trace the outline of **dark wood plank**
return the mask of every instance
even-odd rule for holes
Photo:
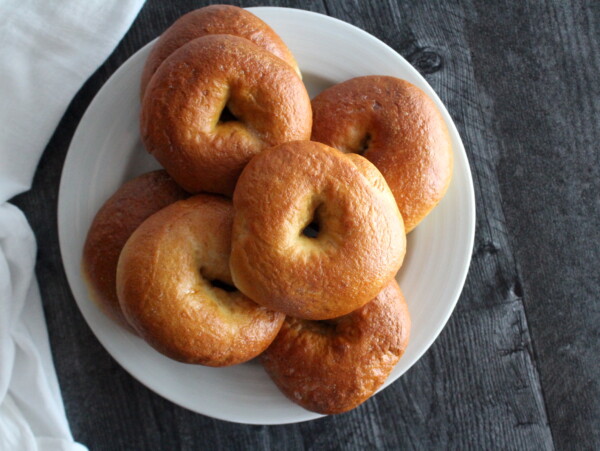
[[[207,2],[150,0],[115,52],[75,97],[43,157],[31,192],[14,200],[26,212],[39,241],[37,273],[41,287],[54,357],[68,415],[75,438],[93,449],[180,449],[215,448],[357,449],[374,448],[443,449],[452,448],[551,449],[554,441],[563,449],[574,443],[590,449],[599,446],[598,341],[599,241],[598,152],[598,57],[599,3],[568,9],[559,3],[514,3],[512,7],[473,0],[460,2],[312,1],[243,2],[244,7],[265,4],[300,7],[333,15],[367,30],[399,51],[424,74],[447,106],[458,127],[470,157],[476,189],[478,214],[476,243],[469,278],[455,314],[430,351],[397,382],[353,412],[308,423],[276,427],[235,425],[194,414],[157,396],[126,374],[97,342],[76,307],[62,270],[56,228],[56,206],[60,172],[72,134],[94,94],[117,68],[139,48],[159,34],[180,15]]]
[[[466,32],[473,58],[472,63],[484,110],[484,125],[488,132],[488,143],[494,150],[503,206],[514,251],[524,277],[523,286],[524,299],[551,427],[556,445],[562,449],[598,449],[600,445],[600,367],[599,301],[600,285],[600,164],[598,143],[600,139],[600,2],[519,2],[509,6],[475,0],[469,9]]]

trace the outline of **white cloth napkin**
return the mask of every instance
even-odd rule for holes
[[[83,446],[74,442],[68,425],[52,360],[39,291],[34,272],[36,248],[35,238],[23,213],[7,201],[14,196],[29,189],[39,158],[72,98],[82,85],[111,53],[130,26],[143,4],[143,0],[0,0],[0,450],[85,450]]]

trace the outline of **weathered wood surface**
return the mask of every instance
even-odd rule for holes
[[[258,448],[288,449],[391,448],[424,449],[590,449],[600,447],[599,327],[600,323],[600,176],[598,143],[600,139],[600,3],[518,1],[500,5],[487,1],[400,2],[384,1],[243,1],[241,6],[270,5],[298,7],[328,14],[359,26],[395,48],[422,72],[447,106],[464,140],[473,172],[478,210],[476,243],[465,289],[449,324],[426,355],[400,380],[353,412],[295,425],[268,427],[236,425],[194,414],[157,396],[129,376],[98,343],[78,311],[67,284],[60,257],[56,226],[56,205],[61,168],[76,125],[98,89],[125,60],[185,12],[206,2],[149,0],[117,50],[81,90],[68,109],[42,159],[32,191],[14,200],[26,213],[38,237],[39,253],[37,269],[54,357],[67,413],[75,438],[95,450],[137,449]]]

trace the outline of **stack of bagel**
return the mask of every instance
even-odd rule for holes
[[[214,5],[184,14],[156,41],[145,64],[141,82],[141,135],[144,146],[164,168],[135,178],[118,189],[99,210],[88,232],[81,266],[92,297],[108,315],[163,354],[178,361],[217,367],[242,363],[257,357],[269,376],[288,398],[309,410],[326,414],[346,412],[364,402],[382,385],[406,349],[411,324],[407,305],[395,278],[404,260],[407,234],[438,204],[448,188],[452,171],[452,150],[445,123],[434,102],[413,84],[388,76],[368,76],[352,79],[325,90],[311,101],[292,53],[269,26],[248,11],[232,6]]]

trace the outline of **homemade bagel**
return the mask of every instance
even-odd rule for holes
[[[117,291],[121,307],[126,318],[139,335],[160,352],[178,361],[214,366],[232,365],[249,360],[261,353],[274,339],[284,319],[284,315],[257,305],[233,287],[228,264],[230,249],[233,214],[231,202],[223,198],[207,195],[199,195],[175,203],[151,216],[134,232],[122,250],[117,269]]]
[[[300,71],[292,54],[281,39],[266,23],[250,12],[232,5],[211,5],[190,12],[182,16],[177,20],[161,35],[153,46],[144,66],[141,79],[141,92],[142,96],[151,77],[163,61],[176,50],[188,42],[196,38],[211,34],[223,34],[232,35],[247,39],[258,46],[280,58],[287,63],[300,75]]]
[[[141,115],[141,128],[142,140],[146,148],[184,189],[193,193],[204,191],[232,195],[238,175],[250,159],[264,149],[287,141],[308,139],[311,131],[312,119],[310,100],[302,81],[288,64],[243,38],[223,35],[210,35],[190,41],[167,58],[152,77],[143,100]]]
[[[373,163],[383,175],[396,199],[408,233],[435,207],[445,194],[450,183],[453,163],[451,142],[445,122],[434,102],[421,90],[407,81],[387,76],[365,76],[352,79],[325,90],[312,100],[313,122],[312,140],[324,143],[347,153],[359,153]]]
[[[374,299],[363,307],[343,317],[327,321],[309,321],[287,317],[277,337],[260,359],[269,376],[289,399],[309,410],[324,414],[337,414],[353,409],[366,400],[383,384],[407,347],[410,330],[410,317],[406,303],[396,281],[392,280]]]
[[[121,311],[116,292],[116,275],[118,259],[123,247],[130,236],[144,220],[156,212],[178,200],[184,199],[187,195],[171,178],[164,170],[147,173],[127,182],[108,199],[97,213],[89,229],[84,248],[82,262],[82,271],[91,296],[107,315],[123,325],[128,325]]]
[[[269,149],[252,159],[240,177],[233,198],[235,213],[230,267],[235,286],[257,303],[292,316],[307,319],[329,319],[349,313],[371,300],[396,274],[404,258],[406,241],[402,220],[392,194],[378,170],[365,159],[356,155],[349,156],[322,144],[306,141],[295,141]]]

